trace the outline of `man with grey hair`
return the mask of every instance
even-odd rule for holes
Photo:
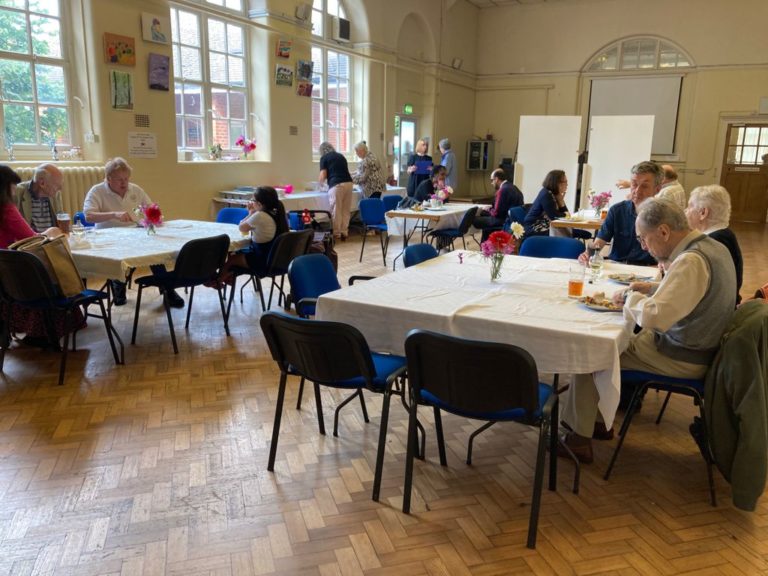
[[[35,169],[32,180],[19,183],[16,187],[16,201],[17,207],[23,218],[28,222],[32,229],[39,233],[57,225],[56,213],[62,212],[61,194],[60,194],[63,183],[63,174],[55,165],[46,163],[39,166]]]
[[[737,303],[741,301],[740,292],[743,279],[743,258],[737,238],[729,226],[731,207],[731,200],[728,192],[724,187],[717,185],[708,185],[695,188],[692,192],[685,211],[688,222],[692,229],[698,230],[723,244],[728,250],[733,260],[736,272]]]
[[[445,181],[446,185],[451,187],[455,192],[457,188],[458,182],[457,165],[455,155],[451,147],[451,143],[448,138],[444,138],[439,141],[438,146],[442,155],[441,160],[441,165],[445,167],[446,171]]]
[[[386,180],[380,163],[377,158],[368,148],[366,141],[363,140],[357,143],[354,148],[356,154],[360,160],[357,170],[352,175],[353,182],[361,187],[364,198],[380,198],[386,190]]]
[[[607,243],[613,241],[608,258],[612,260],[629,264],[642,265],[655,265],[655,260],[646,250],[642,248],[635,235],[635,221],[638,207],[642,202],[658,193],[661,188],[663,173],[659,165],[651,161],[644,161],[633,166],[630,184],[630,191],[629,198],[612,206],[595,239],[587,244],[588,249],[578,258],[585,264],[589,259],[589,249],[601,250]]]
[[[669,199],[685,209],[686,207],[686,195],[683,186],[679,183],[677,173],[672,165],[662,165],[663,174],[662,187],[658,194],[659,198]]]
[[[735,307],[735,295],[732,288],[735,282],[735,269],[727,248],[698,231],[691,231],[682,208],[667,200],[652,198],[644,201],[639,208],[635,225],[636,234],[644,249],[660,262],[667,273],[659,284],[637,283],[614,295],[614,302],[623,304],[624,317],[642,329],[630,339],[628,348],[620,357],[621,368],[681,378],[703,378],[719,347],[720,340]],[[576,375],[563,412],[563,419],[572,431],[565,442],[584,463],[592,460],[591,437],[606,439],[612,437],[612,432],[596,421],[600,400],[612,407],[618,400],[618,390],[613,398],[600,398],[591,375]]]

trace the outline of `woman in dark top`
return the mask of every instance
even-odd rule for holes
[[[419,139],[416,144],[414,153],[410,154],[407,161],[407,171],[409,175],[407,186],[407,195],[413,198],[420,183],[430,179],[430,172],[433,162],[431,156],[427,155],[427,142],[423,139]],[[424,163],[427,163],[427,171],[419,174],[420,168],[422,172],[424,168]]]
[[[323,183],[327,181],[329,189],[328,194],[332,216],[334,236],[345,241],[347,237],[352,205],[353,185],[346,158],[335,150],[329,142],[324,142],[319,145],[320,165],[319,183]]]
[[[733,260],[736,272],[737,286],[737,303],[741,302],[740,291],[743,279],[743,259],[737,239],[734,233],[728,228],[731,210],[731,200],[728,192],[724,187],[717,185],[708,185],[695,188],[691,193],[685,213],[689,224],[692,229],[700,231],[723,244],[729,251]]]
[[[526,215],[524,222],[525,236],[549,235],[550,221],[565,216],[568,211],[564,198],[568,185],[568,181],[565,172],[561,170],[552,170],[547,175],[542,184],[542,188]]]

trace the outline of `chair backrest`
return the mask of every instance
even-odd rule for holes
[[[290,231],[279,235],[275,240],[271,248],[268,258],[267,266],[269,275],[283,274],[287,273],[288,267],[292,260],[298,256],[307,253],[314,236],[313,230],[309,229],[298,231]]]
[[[230,240],[229,235],[223,234],[222,235],[191,240],[184,244],[178,254],[173,272],[177,278],[189,280],[193,282],[203,282],[214,278],[227,259]]]
[[[314,382],[327,384],[362,377],[369,386],[375,374],[375,370],[369,348],[362,334],[354,327],[341,323],[303,319],[268,310],[261,316],[260,324],[272,356],[283,372],[288,372],[288,366]]]
[[[476,206],[469,209],[464,215],[460,223],[458,230],[459,235],[463,236],[468,232],[474,221],[478,208]]]
[[[520,256],[525,256],[543,258],[554,258],[577,259],[581,253],[585,250],[584,246],[580,241],[573,238],[541,236],[533,236],[525,238],[519,252]]]
[[[438,252],[431,244],[423,243],[409,245],[405,250],[404,255],[404,263],[406,268],[420,263],[438,256]]]
[[[323,254],[317,253],[300,255],[293,259],[288,268],[288,276],[294,301],[297,302],[305,298],[317,298],[321,295],[341,288],[336,273],[329,258]]]
[[[508,213],[508,217],[511,222],[517,222],[522,224],[524,222],[527,211],[523,206],[514,206],[509,209]]]
[[[398,195],[389,195],[387,196],[383,196],[381,199],[384,204],[385,213],[389,211],[397,208],[397,206],[402,199],[402,197]]]
[[[302,219],[301,213],[297,212],[288,212],[288,218],[289,228],[294,231],[300,231],[306,229]]]
[[[13,302],[25,303],[27,302],[52,301],[58,298],[58,293],[42,262],[34,254],[13,250],[0,250],[0,290],[2,297]]]
[[[383,200],[380,198],[370,198],[366,199],[362,199],[359,204],[359,208],[361,220],[367,225],[383,224],[386,220],[385,213],[386,213]]]
[[[216,222],[221,223],[239,224],[242,220],[248,216],[248,211],[246,208],[228,207],[224,207],[219,210],[216,218]]]
[[[80,211],[75,212],[73,219],[73,224],[81,223],[84,227],[91,227],[95,226],[95,224],[87,221],[84,212]]]
[[[409,333],[405,342],[409,383],[417,393],[421,390],[427,391],[455,410],[448,411],[478,414],[521,408],[530,415],[539,407],[538,373],[535,361],[529,353],[520,347],[506,344],[475,341],[416,329]]]

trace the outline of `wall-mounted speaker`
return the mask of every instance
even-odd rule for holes
[[[311,15],[312,5],[308,3],[301,3],[296,7],[295,14],[296,18],[301,21],[305,21],[309,19]]]

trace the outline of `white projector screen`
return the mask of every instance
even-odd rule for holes
[[[675,136],[682,76],[664,76],[662,77],[610,78],[593,79],[591,83],[590,110],[590,119],[595,116],[641,116],[650,115],[655,117],[652,147],[652,154],[674,154]]]

